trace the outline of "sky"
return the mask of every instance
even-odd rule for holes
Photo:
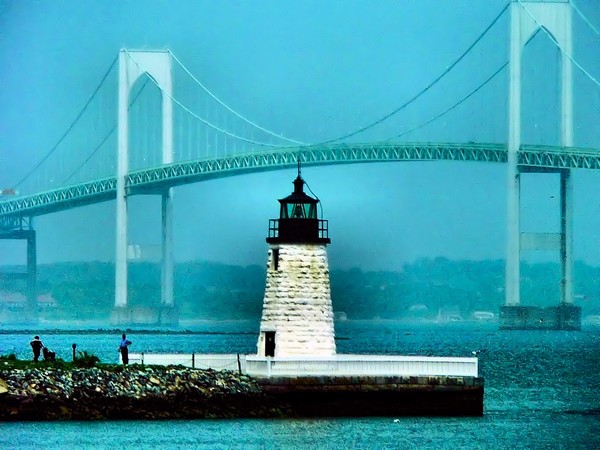
[[[0,188],[11,186],[49,150],[76,115],[120,49],[170,49],[207,86],[231,107],[263,126],[304,142],[319,142],[341,136],[374,121],[408,100],[448,67],[494,19],[506,4],[506,0],[258,1],[4,1],[0,0]],[[403,265],[422,257],[479,260],[504,258],[506,239],[506,166],[497,164],[450,162],[377,163],[303,168],[303,177],[321,200],[332,240],[328,255],[332,269],[401,270]],[[278,200],[292,192],[293,169],[206,181],[174,189],[175,261],[204,260],[235,264],[266,264],[268,219],[278,217]],[[114,260],[114,201],[36,218],[39,262]],[[474,88],[508,58],[508,22],[506,13],[483,42],[432,91],[388,123],[355,138],[359,142],[376,142],[430,118]],[[558,144],[558,52],[541,33],[524,51],[523,142]],[[507,78],[505,72],[470,100],[433,125],[408,136],[407,140],[439,142],[507,142]],[[574,173],[574,259],[600,265],[600,202],[595,194],[600,184],[600,173],[580,170]],[[554,175],[523,175],[522,222],[524,231],[558,231],[558,179]],[[575,69],[575,145],[600,148],[600,88]],[[151,247],[160,243],[160,198],[145,196],[130,198],[129,242]],[[574,58],[600,80],[600,38],[574,13]],[[25,262],[24,243],[1,241],[0,265]],[[595,0],[579,0],[576,6],[600,29],[600,6]],[[557,261],[557,255],[524,253],[524,259]]]

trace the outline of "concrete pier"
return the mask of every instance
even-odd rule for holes
[[[388,355],[334,355],[327,357],[261,357],[254,355],[230,354],[156,354],[130,353],[130,364],[173,366],[182,366],[202,370],[230,371],[248,376],[259,384],[270,405],[283,409],[289,417],[440,416],[481,416],[483,412],[484,380],[479,377],[478,359],[470,357],[435,357]]]
[[[581,330],[581,308],[570,304],[563,304],[558,306],[545,308],[530,306],[502,306],[500,310],[500,330]]]
[[[110,319],[110,324],[115,326],[120,325],[178,325],[179,315],[179,309],[173,305],[163,305],[157,308],[127,306],[121,307],[114,307],[111,312]]]
[[[131,325],[129,324],[141,325],[158,324],[158,312],[152,309],[127,306],[114,306],[111,312],[109,321],[111,325]]]
[[[383,417],[412,416],[483,416],[483,406],[484,386],[483,379],[472,377],[418,376],[406,377],[390,376],[382,377],[328,377],[319,377],[287,377],[259,379],[258,382],[263,392],[271,397],[275,403],[285,405],[292,416],[303,417],[355,417],[378,416]]]
[[[179,325],[179,308],[174,305],[162,305],[159,310],[158,325],[171,325],[175,326]]]

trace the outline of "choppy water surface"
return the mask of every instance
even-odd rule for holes
[[[370,353],[453,356],[470,356],[472,351],[480,350],[480,373],[485,379],[485,415],[480,418],[391,418],[292,420],[229,420],[37,423],[1,424],[0,448],[288,448],[583,448],[600,448],[600,328],[585,328],[580,332],[521,331],[517,332],[499,332],[494,325],[414,326],[391,322],[340,322],[336,324],[338,353]],[[196,335],[140,335],[130,332],[128,336],[133,342],[132,351],[252,353],[256,350],[257,323],[214,323],[199,328],[220,334]],[[119,335],[89,335],[62,334],[41,336],[45,344],[65,359],[70,359],[72,343],[77,343],[78,348],[96,354],[105,362],[116,361]],[[0,334],[0,355],[15,352],[21,358],[30,358],[29,335]]]

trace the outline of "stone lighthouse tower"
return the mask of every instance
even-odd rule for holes
[[[318,218],[317,211],[319,200],[306,194],[303,189],[305,183],[301,176],[299,161],[298,164],[298,175],[294,182],[294,190],[292,194],[280,200],[280,217],[269,221],[269,234],[266,240],[269,245],[265,294],[257,348],[259,356],[327,356],[336,354],[334,335],[333,313],[330,292],[330,282],[326,246],[329,242],[327,221]]]

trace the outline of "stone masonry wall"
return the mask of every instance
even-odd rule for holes
[[[327,356],[336,354],[334,334],[333,312],[331,300],[329,270],[325,245],[303,244],[280,244],[270,246],[267,267],[267,277],[258,345],[258,354],[264,356],[265,352],[264,331],[275,331],[275,356]],[[277,265],[273,260],[278,252]]]

